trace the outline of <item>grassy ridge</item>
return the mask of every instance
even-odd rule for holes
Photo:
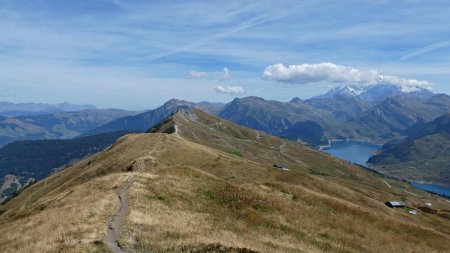
[[[8,236],[0,238],[0,249],[4,252],[28,252],[32,249],[41,252],[65,251],[70,252],[103,251],[105,247],[102,242],[108,218],[118,204],[113,191],[128,178],[135,179],[129,190],[129,208],[119,241],[128,251],[145,252],[387,252],[445,252],[450,246],[450,223],[446,215],[450,207],[446,201],[414,189],[401,182],[379,177],[365,170],[304,146],[267,135],[262,139],[255,138],[262,133],[207,115],[197,110],[179,111],[160,127],[166,129],[164,125],[173,126],[177,131],[171,134],[154,133],[128,135],[120,139],[108,149],[94,156],[29,187],[1,208],[0,233]],[[388,209],[384,204],[386,200],[404,199],[409,208],[418,208],[426,201],[432,202],[432,212],[418,211],[418,216],[412,216],[403,210]],[[271,167],[274,161],[283,162],[291,171],[281,171]],[[228,154],[230,150],[238,151],[244,157]],[[64,212],[66,218],[56,214]],[[38,226],[44,223],[52,226]]]

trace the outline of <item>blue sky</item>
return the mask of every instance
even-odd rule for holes
[[[19,102],[57,102],[88,103],[103,107],[135,109],[153,108],[173,97],[194,101],[229,101],[235,96],[260,96],[265,98],[286,101],[294,97],[307,98],[325,92],[333,86],[355,82],[360,83],[359,75],[376,72],[376,76],[399,77],[395,80],[417,81],[431,85],[435,92],[450,93],[450,1],[444,1],[245,1],[106,1],[38,0],[32,1],[0,0],[0,100]],[[305,82],[297,76],[294,81],[266,76],[267,68],[279,63],[294,70],[288,77],[309,71],[308,77],[324,76]],[[330,73],[322,63],[330,63],[334,72]],[[330,77],[337,74],[340,78]]]

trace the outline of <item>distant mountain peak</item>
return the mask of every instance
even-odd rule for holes
[[[427,87],[398,85],[382,83],[383,84],[369,85],[366,86],[362,85],[354,85],[340,86],[332,89],[328,92],[326,94],[315,97],[316,98],[330,98],[338,96],[354,97],[360,99],[373,102],[381,102],[387,98],[401,95],[410,96],[421,98],[427,98],[433,95],[433,94]]]
[[[196,113],[203,113],[202,111],[194,108],[179,108],[175,113],[161,121],[161,122],[150,128],[147,132],[152,133],[160,132],[161,133],[170,133],[168,134],[175,133],[177,130],[176,125],[181,124],[180,122],[184,120],[195,122],[197,119]]]
[[[364,87],[359,86],[355,85],[351,85],[353,86],[344,86],[336,88],[334,89],[338,89],[335,91],[338,92],[343,95],[358,96],[362,94],[362,93],[366,91],[366,88]]]
[[[169,100],[163,105],[166,106],[171,106],[188,105],[194,105],[194,103],[183,100],[175,99],[174,98]]]
[[[171,99],[162,105],[152,110],[147,111],[140,114],[122,118],[113,121],[109,123],[85,133],[85,135],[91,135],[108,132],[122,131],[124,130],[132,132],[144,132],[167,117],[175,113],[181,109],[199,108],[204,111],[211,113],[216,113],[221,110],[224,105],[221,103],[216,103],[202,102],[197,104],[192,102],[176,99]]]
[[[298,103],[303,101],[299,98],[297,97],[296,97],[291,100],[289,101],[292,103]]]
[[[356,97],[360,95],[364,92],[365,92],[367,88],[366,86],[353,85],[350,85],[346,86],[339,86],[332,89],[326,93],[322,95],[320,95],[314,98],[329,98],[337,96],[343,96]]]
[[[266,100],[260,97],[254,96],[247,96],[249,97],[237,98],[237,97],[234,99],[229,103],[230,105],[235,104],[240,104],[257,103],[266,102]]]
[[[242,98],[242,100],[246,100],[257,101],[266,101],[265,99],[257,96],[247,96],[249,97]]]

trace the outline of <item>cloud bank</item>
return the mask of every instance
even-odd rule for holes
[[[216,86],[213,88],[216,92],[221,93],[234,95],[239,94],[244,92],[244,91],[243,87],[239,86],[225,86],[218,85],[220,86]]]
[[[329,62],[323,62],[325,63],[293,65],[286,66],[280,63],[272,65],[266,67],[263,73],[263,79],[292,84],[308,84],[320,82],[325,82],[337,84],[359,84],[363,85],[384,84],[390,84],[399,86],[405,88],[424,88],[429,89],[432,84],[427,81],[423,81],[412,79],[405,79],[400,77],[383,75],[377,70],[361,70],[352,67],[339,65]]]
[[[208,72],[193,70],[189,71],[187,78],[192,79],[209,79],[221,81],[226,81],[230,79],[230,74],[228,68],[224,68],[222,71],[218,72]]]

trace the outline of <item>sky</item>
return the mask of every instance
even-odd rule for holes
[[[450,93],[450,1],[372,1],[357,0],[339,1],[263,1],[213,1],[150,1],[94,0],[84,1],[62,0],[0,0],[0,101],[92,104],[102,108],[147,109],[153,108],[172,98],[184,99],[195,102],[204,101],[227,102],[236,97],[255,96],[284,101],[297,97],[304,99],[321,94],[333,87],[346,84],[369,85],[379,83],[390,83],[411,87],[425,87],[437,93]]]

